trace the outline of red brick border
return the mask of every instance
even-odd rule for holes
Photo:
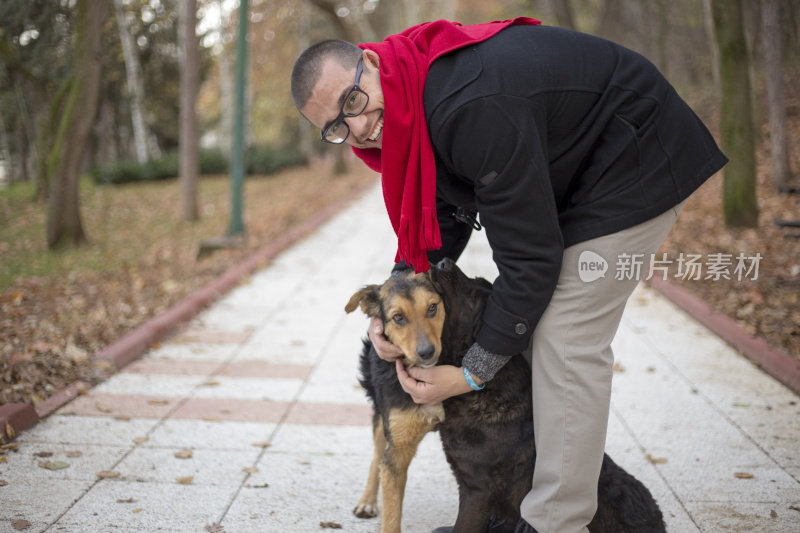
[[[14,439],[20,432],[33,426],[39,421],[39,417],[36,411],[32,405],[23,403],[8,403],[0,406],[0,443]]]
[[[95,357],[105,359],[114,363],[114,371],[122,368],[143,354],[148,348],[174,331],[181,324],[187,321],[232,289],[244,278],[270,262],[280,253],[315,230],[373,187],[374,182],[356,188],[346,197],[320,211],[316,215],[294,227],[281,237],[263,248],[238,265],[229,269],[218,278],[176,304],[165,312],[131,331],[95,355]],[[0,407],[0,437],[5,436],[6,424],[10,424],[16,434],[30,427],[76,397],[87,385],[81,382],[76,382],[48,398],[35,408],[28,404],[7,404]]]
[[[800,396],[800,360],[799,360],[772,346],[762,339],[751,335],[742,330],[735,320],[722,313],[715,311],[704,301],[687,290],[675,284],[653,276],[647,283],[654,289],[670,300],[740,352],[767,373]]]

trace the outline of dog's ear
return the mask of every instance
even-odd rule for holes
[[[346,313],[350,313],[358,307],[369,317],[380,317],[380,299],[379,295],[380,285],[368,285],[352,295],[345,308]]]

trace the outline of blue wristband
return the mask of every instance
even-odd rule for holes
[[[479,391],[485,389],[485,383],[478,386],[473,379],[470,373],[466,367],[462,367],[464,376],[467,382],[471,388],[475,391]]]

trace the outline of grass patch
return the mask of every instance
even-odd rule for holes
[[[173,260],[195,262],[194,254],[201,239],[225,235],[229,223],[230,181],[226,175],[203,177],[199,187],[200,221],[188,222],[182,220],[179,180],[139,182],[112,186],[98,186],[88,176],[81,180],[81,217],[90,243],[79,248],[67,248],[51,251],[46,248],[46,204],[33,202],[34,187],[27,183],[17,184],[0,192],[0,289],[9,289],[27,278],[68,278],[82,272],[108,274]],[[305,167],[286,171],[274,176],[248,176],[244,184],[245,224],[251,243],[256,245],[276,227],[295,218],[304,212],[303,204],[312,204],[305,196],[329,190],[331,186],[347,189],[352,183],[352,178],[336,178]]]

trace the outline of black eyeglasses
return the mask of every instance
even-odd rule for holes
[[[338,116],[330,125],[321,130],[321,141],[334,144],[340,144],[344,142],[350,133],[350,129],[344,118],[357,116],[363,113],[369,101],[369,96],[363,91],[359,87],[360,78],[363,71],[363,58],[360,58],[357,65],[355,81],[352,89],[347,93]]]

